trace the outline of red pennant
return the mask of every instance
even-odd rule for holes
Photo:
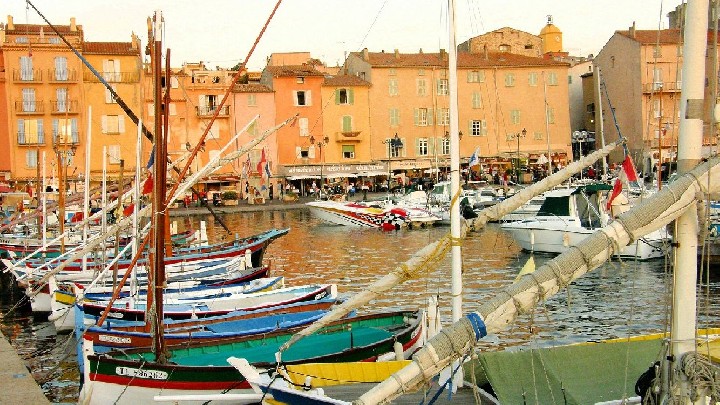
[[[143,195],[151,193],[153,190],[153,179],[152,174],[148,176],[148,177],[144,183],[142,193]]]
[[[610,212],[612,201],[621,193],[622,189],[622,182],[620,178],[616,179],[615,183],[613,187],[612,193],[607,202],[606,206],[606,210]]]
[[[124,208],[123,212],[124,216],[129,216],[133,214],[134,210],[134,204],[130,204],[130,205]]]
[[[637,182],[638,180],[637,173],[631,158],[628,154],[622,164],[623,170],[625,173],[628,179],[628,181],[633,182]]]

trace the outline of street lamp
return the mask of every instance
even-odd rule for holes
[[[520,184],[522,183],[520,179],[520,138],[525,138],[527,133],[527,131],[524,127],[521,132],[516,134],[514,134],[514,137],[517,141],[517,161],[516,165],[517,165],[514,169],[514,171],[517,177],[518,183]]]
[[[388,138],[382,141],[384,144],[389,145],[388,156],[388,193],[390,190],[390,186],[391,170],[390,164],[393,157],[398,157],[399,153],[399,149],[403,148],[403,143],[396,132],[393,138]]]
[[[324,136],[317,144],[320,150],[320,161],[321,165],[320,178],[320,191],[316,197],[321,199],[322,192],[324,188],[323,172],[324,164],[323,147],[329,143],[329,136]],[[309,139],[311,145],[315,145],[316,141],[315,137],[311,135]]]
[[[70,187],[66,184],[67,172],[67,166],[69,163],[70,157],[76,155],[77,146],[72,143],[71,148],[61,147],[56,138],[53,149],[57,156],[58,164],[58,210],[59,208],[58,216],[59,230],[60,234],[64,234],[65,208],[65,197],[66,189]],[[64,253],[65,245],[65,240],[64,236],[61,240],[61,252]]]

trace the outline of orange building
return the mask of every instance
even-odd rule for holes
[[[486,52],[480,54],[462,53],[458,55],[458,89],[460,130],[463,135],[460,142],[461,159],[465,161],[478,149],[488,166],[494,164],[498,167],[509,168],[510,160],[519,154],[524,164],[534,164],[541,155],[550,152],[555,163],[564,163],[569,155],[570,134],[567,77],[568,64],[551,60],[508,53]],[[406,54],[398,53],[373,53],[365,51],[350,54],[347,63],[349,72],[371,82],[370,103],[373,160],[391,160],[391,170],[413,170],[417,176],[433,166],[445,167],[449,166],[449,141],[446,135],[449,129],[448,58],[447,52]],[[398,149],[391,143],[396,134],[404,146]]]
[[[99,157],[104,146],[108,146],[109,164],[117,163],[122,151],[127,151],[129,156],[134,156],[135,137],[117,136],[133,132],[133,124],[124,122],[120,117],[125,116],[99,82],[62,40],[48,25],[15,24],[11,15],[6,24],[0,31],[0,44],[4,66],[3,99],[1,106],[6,106],[4,127],[0,133],[11,147],[0,153],[12,150],[8,157],[12,179],[17,183],[33,183],[40,173],[40,164],[45,155],[46,176],[52,177],[51,184],[58,188],[58,175],[66,175],[68,185],[77,184],[88,173],[101,173],[103,159]],[[92,64],[128,103],[131,108],[139,112],[141,105],[139,101],[140,60],[139,39],[133,36],[132,42],[85,42],[82,27],[71,18],[70,24],[55,27],[70,44]],[[85,151],[88,121],[92,129],[92,164],[89,170],[85,166]],[[87,106],[93,106],[92,117],[87,116]],[[111,124],[110,115],[117,118]]]

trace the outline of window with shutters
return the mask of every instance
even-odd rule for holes
[[[111,82],[121,82],[120,60],[112,59],[104,59],[103,62],[103,77],[106,81]]]
[[[389,95],[391,96],[395,96],[399,95],[398,80],[392,77],[389,81]]]
[[[528,75],[528,83],[529,85],[534,87],[537,86],[538,82],[538,74],[535,72],[530,72]]]
[[[550,107],[548,107],[547,110],[547,122],[550,124],[554,124],[555,122],[555,117],[554,108]]]
[[[426,108],[419,108],[415,110],[416,112],[416,125],[419,126],[425,126],[429,125],[428,122],[428,109]]]
[[[437,121],[437,125],[448,126],[450,117],[449,116],[449,108],[440,108],[437,110],[438,114]]]
[[[559,85],[558,84],[558,78],[557,73],[553,72],[549,72],[548,77],[548,85],[555,86]]]
[[[247,99],[247,105],[250,106],[257,106],[256,94],[248,94]]]
[[[120,160],[122,159],[120,145],[108,145],[107,153],[108,155],[108,163],[111,164],[120,164]]]
[[[470,135],[473,136],[486,136],[487,134],[487,121],[485,120],[471,120],[470,123]]]
[[[23,145],[44,144],[44,138],[43,119],[36,119],[24,120],[20,119],[18,122],[18,144]]]
[[[68,74],[67,57],[54,57],[54,79],[57,81],[68,81]]]
[[[448,79],[438,79],[437,84],[437,95],[444,96],[444,95],[448,95],[449,93]]]
[[[416,142],[416,155],[419,156],[428,156],[429,154],[429,146],[428,138],[418,138]]]
[[[427,94],[427,82],[425,78],[418,78],[416,81],[417,96],[426,96]]]
[[[512,73],[506,73],[504,83],[505,83],[505,87],[513,87],[515,84],[515,75]]]
[[[29,88],[23,88],[22,91],[22,96],[23,100],[22,105],[22,112],[33,112],[37,111],[37,108],[35,94],[35,89]]]
[[[31,57],[27,56],[20,56],[20,81],[33,81],[34,79],[33,62]]]
[[[26,167],[31,168],[37,168],[38,166],[37,150],[29,150],[27,151],[26,152]]]
[[[105,103],[108,104],[115,104],[117,103],[115,99],[109,89],[105,88]],[[115,84],[110,84],[110,86],[117,95],[117,85]],[[154,107],[153,109],[153,115],[154,113]]]
[[[395,108],[391,108],[389,111],[390,123],[391,126],[399,126],[400,124],[400,114],[399,109]]]
[[[341,88],[343,89],[337,89],[335,95],[336,93],[336,98],[335,102],[339,105],[350,105],[354,104],[354,93],[353,89]]]
[[[79,138],[78,123],[77,118],[61,118],[52,120],[52,126],[53,144],[79,143]]]
[[[477,83],[484,82],[485,80],[485,72],[483,71],[479,71],[475,70],[473,71],[468,71],[467,76],[467,82],[470,83]]]
[[[472,93],[472,95],[471,104],[473,109],[478,109],[482,108],[482,100],[480,92],[476,91]]]
[[[442,155],[449,155],[450,153],[450,140],[449,138],[441,137],[443,138],[439,138],[440,144],[439,153]]]
[[[342,145],[342,153],[343,159],[355,159],[355,146],[353,145]]]
[[[307,106],[311,105],[311,98],[310,96],[311,92],[309,91],[297,90],[299,91],[293,91],[294,101],[294,105],[297,106]]]
[[[68,88],[57,88],[56,91],[55,112],[68,112]]]
[[[512,124],[520,124],[520,110],[514,109],[510,111],[510,119]]]
[[[342,127],[342,132],[348,133],[353,131],[352,118],[352,116],[343,116],[342,119],[341,123]]]
[[[101,117],[102,123],[102,133],[111,135],[115,135],[124,133],[124,116],[114,115],[105,115]]]
[[[309,122],[308,118],[304,117],[298,119],[298,124],[299,128],[300,136],[306,137],[309,136]]]
[[[542,140],[543,138],[543,134],[544,133],[538,131],[534,132],[534,139],[537,140]]]

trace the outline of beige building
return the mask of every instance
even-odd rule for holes
[[[616,31],[594,60],[595,69],[607,90],[607,96],[603,91],[602,114],[605,137],[608,141],[617,139],[618,135],[614,122],[615,118],[622,134],[628,141],[628,146],[638,167],[644,167],[647,173],[661,159],[664,163],[674,158],[677,151],[677,140],[679,129],[680,100],[682,83],[682,52],[681,33],[679,29],[657,30],[638,30],[633,26],[629,30]],[[710,129],[711,106],[707,105],[705,111],[703,155],[708,156],[716,144],[715,131]],[[622,159],[622,151],[611,155],[611,161],[617,162]],[[710,86],[706,86],[706,99],[710,99]],[[707,82],[712,83],[712,74],[706,73]],[[597,110],[596,123],[600,118],[601,110]],[[614,118],[611,113],[609,102],[614,110]],[[713,59],[708,56],[708,67]],[[712,68],[705,68],[707,72],[713,72]]]
[[[472,38],[458,45],[458,52],[482,53],[486,50],[492,52],[504,52],[534,57],[540,57],[543,53],[543,42],[541,37],[519,30],[508,27],[504,27]]]

